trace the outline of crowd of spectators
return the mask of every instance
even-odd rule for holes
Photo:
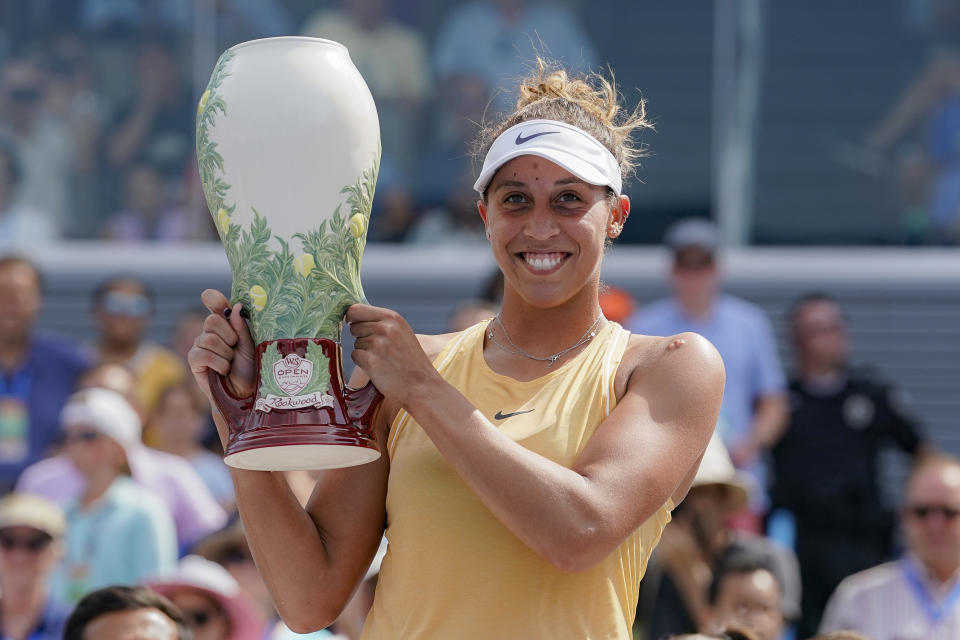
[[[85,0],[80,2],[6,3],[10,20],[0,20],[0,247],[34,246],[63,239],[97,239],[127,242],[187,242],[217,239],[198,182],[194,149],[194,115],[201,84],[209,74],[194,38],[207,22],[216,53],[244,40],[281,35],[308,35],[343,42],[376,100],[380,121],[383,157],[370,241],[479,242],[484,238],[476,211],[467,145],[484,115],[508,106],[514,98],[499,87],[521,75],[540,52],[575,70],[595,69],[600,63],[591,40],[570,8],[518,0],[477,1],[459,4],[442,13],[430,34],[419,23],[429,7],[383,0],[341,0],[319,3],[272,0],[208,3],[206,19],[188,1],[120,2]]]
[[[585,4],[576,1],[478,0],[431,4],[424,0],[329,0],[319,3],[290,0],[231,1],[195,6],[186,0],[134,1],[83,0],[78,2],[11,0],[0,5],[0,208],[0,246],[34,245],[64,239],[102,239],[129,242],[190,242],[217,239],[201,193],[194,154],[194,109],[217,54],[233,44],[254,38],[300,34],[342,41],[370,88],[378,108],[384,153],[369,240],[376,242],[482,242],[471,184],[474,178],[467,147],[482,120],[509,106],[514,97],[502,88],[524,73],[539,53],[560,62],[569,70],[599,69],[606,63],[598,49],[604,37],[589,28]],[[896,197],[911,242],[954,243],[958,240],[957,121],[957,57],[949,38],[931,36],[931,59],[899,97],[863,117],[876,123],[844,158],[859,168],[879,172]],[[954,24],[936,15],[928,22]]]
[[[805,639],[818,631],[867,630],[871,638],[953,638],[960,620],[960,460],[933,451],[903,395],[872,371],[852,366],[844,312],[839,302],[822,292],[801,296],[788,312],[794,359],[791,376],[784,375],[768,318],[758,307],[723,292],[723,270],[716,229],[708,220],[683,220],[667,232],[672,296],[662,301],[636,301],[623,289],[609,288],[600,299],[605,315],[637,331],[667,335],[695,329],[711,338],[727,364],[727,385],[718,425],[687,498],[676,508],[638,594],[636,633],[643,638],[738,628],[761,640]],[[59,630],[71,608],[89,598],[127,598],[109,591],[119,585],[148,585],[169,598],[197,638],[284,638],[286,633],[254,564],[235,510],[233,490],[205,400],[187,372],[184,354],[202,324],[203,312],[186,310],[164,346],[146,340],[156,301],[148,283],[130,276],[109,277],[89,292],[96,336],[82,345],[39,331],[35,325],[42,300],[42,275],[29,260],[0,256],[0,297],[8,303],[0,319],[0,476],[4,498],[0,508],[0,633],[17,638],[17,628]],[[886,501],[878,485],[882,450],[899,447],[916,460],[900,510]],[[460,304],[448,321],[454,330],[485,321],[497,312],[501,282],[493,277],[480,298]],[[357,595],[331,633],[356,638],[372,598],[376,562]],[[305,505],[318,474],[292,471],[286,477],[295,496]],[[917,602],[890,610],[883,602],[903,597]],[[863,611],[889,616],[880,627]],[[883,635],[881,628],[897,629],[901,635]]]

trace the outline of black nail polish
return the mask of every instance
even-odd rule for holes
[[[224,310],[223,314],[225,318],[230,318],[230,317],[232,313],[232,308],[229,307]]]
[[[241,317],[245,319],[249,319],[250,317],[249,313],[248,312],[245,307],[241,307],[241,309],[240,313]]]

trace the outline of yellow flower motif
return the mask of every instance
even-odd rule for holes
[[[198,106],[198,114],[202,112],[208,101],[210,97],[210,91],[208,88],[202,95],[199,101]]]
[[[302,253],[293,260],[293,266],[296,272],[300,274],[301,276],[306,277],[311,273],[315,266],[315,262],[312,254]]]
[[[223,208],[219,208],[216,215],[216,224],[221,236],[225,236],[228,233],[230,224],[230,217],[228,212]]]
[[[366,219],[364,215],[360,213],[357,213],[352,216],[350,220],[350,232],[354,237],[359,239],[366,231]]]
[[[266,305],[267,299],[267,292],[261,285],[253,285],[249,291],[249,295],[254,308],[258,311],[262,311]]]

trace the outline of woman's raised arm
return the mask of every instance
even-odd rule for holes
[[[358,467],[326,471],[317,483],[306,509],[301,506],[281,473],[231,469],[239,511],[253,557],[283,620],[295,632],[315,631],[329,625],[338,615],[367,569],[379,545],[385,522],[385,498],[388,469],[387,456],[383,455],[377,461]],[[218,291],[206,290],[201,297],[211,313],[189,354],[190,368],[208,398],[207,370],[211,369],[226,377],[227,384],[236,395],[243,397],[252,393],[254,384],[253,343],[246,325],[240,316],[240,304],[231,308],[225,296]],[[227,424],[215,409],[214,418],[222,443],[226,446]],[[386,418],[378,418],[378,443],[386,442]],[[229,318],[223,314],[230,308]]]

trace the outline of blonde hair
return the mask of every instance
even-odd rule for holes
[[[632,111],[626,112],[621,103],[621,96],[615,84],[612,72],[609,79],[597,73],[570,75],[561,67],[538,56],[536,69],[521,82],[515,111],[498,122],[482,126],[473,147],[474,158],[481,164],[494,141],[504,131],[515,125],[528,120],[543,119],[559,121],[578,127],[595,138],[614,155],[620,167],[621,175],[626,181],[639,165],[639,159],[646,154],[646,146],[631,141],[630,137],[635,131],[654,128],[646,115],[646,101],[642,99]]]

